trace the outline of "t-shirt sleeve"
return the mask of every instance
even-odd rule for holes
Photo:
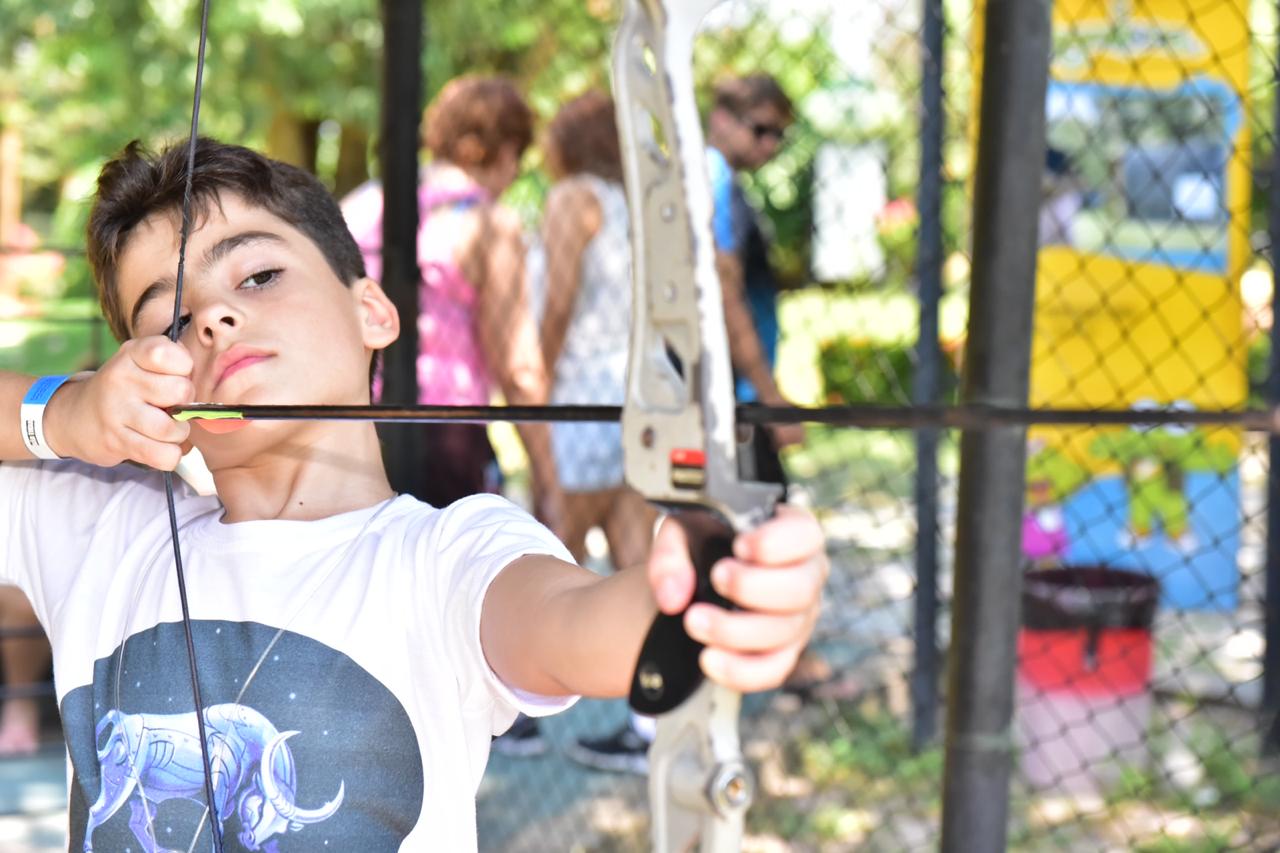
[[[461,698],[466,707],[486,704],[492,707],[492,728],[495,735],[507,729],[518,711],[530,716],[547,716],[570,707],[578,697],[542,696],[517,690],[503,682],[487,663],[481,643],[480,624],[485,595],[494,579],[512,562],[526,555],[546,555],[573,563],[572,555],[552,533],[526,512],[497,495],[477,495],[458,501],[441,511],[433,535],[427,540],[434,553],[422,556],[437,565],[438,598],[452,659],[459,664]]]
[[[722,252],[737,253],[741,246],[740,230],[734,222],[735,208],[733,202],[733,173],[723,155],[711,148],[707,154],[707,164],[712,194],[713,207],[712,230],[717,249]]]
[[[96,532],[104,524],[141,524],[144,516],[126,517],[129,511],[152,515],[163,500],[156,492],[155,500],[119,501],[122,490],[155,490],[143,482],[146,472],[126,466],[100,468],[72,460],[52,462],[7,462],[0,465],[0,584],[16,585],[28,596],[42,623],[65,594],[93,543]]]

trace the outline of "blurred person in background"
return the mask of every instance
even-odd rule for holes
[[[555,182],[546,202],[542,238],[546,261],[545,299],[540,328],[544,360],[552,374],[552,405],[621,405],[624,400],[631,316],[631,274],[628,213],[613,100],[600,92],[589,92],[565,104],[547,128],[544,150],[547,168]],[[603,529],[615,570],[643,565],[648,556],[658,512],[623,480],[622,436],[619,423],[554,423],[552,441],[558,479],[565,492],[564,542],[580,564],[586,557],[586,535],[593,526]],[[648,747],[653,737],[653,720],[634,715],[616,731],[603,737],[578,739],[569,745],[569,756],[599,770],[646,773]]]
[[[0,665],[3,675],[3,685],[6,690],[28,688],[50,679],[51,648],[44,636],[0,636]],[[0,708],[0,758],[33,754],[39,748],[41,716],[39,699],[33,696],[16,696],[4,700]],[[39,623],[29,601],[19,588],[11,586],[0,586],[0,632],[38,631]]]
[[[1057,245],[1071,247],[1075,242],[1075,221],[1084,204],[1084,193],[1070,156],[1061,149],[1050,146],[1046,150],[1046,158],[1042,186],[1042,198],[1038,222],[1039,242],[1042,247]]]
[[[533,136],[533,114],[514,85],[502,77],[466,76],[448,82],[425,112],[424,144],[430,155],[419,184],[418,262],[420,266],[417,376],[420,404],[486,406],[496,385],[510,405],[541,405],[547,402],[548,380],[524,286],[524,249],[522,224],[517,214],[497,200],[519,175],[520,161]],[[470,494],[499,491],[500,481],[496,458],[484,424],[442,423],[421,426],[423,440],[431,449],[425,469],[415,472],[391,472],[398,488],[440,508]],[[551,456],[549,430],[546,424],[521,424],[517,428],[528,455],[535,515],[560,534],[562,501]],[[374,180],[354,190],[343,202],[343,214],[362,251],[370,277],[381,279],[383,198],[381,185]]]
[[[512,82],[502,77],[464,76],[448,82],[425,111],[423,140],[430,157],[419,182],[418,262],[420,267],[417,376],[420,404],[488,406],[495,382],[509,405],[544,405],[550,387],[526,290],[523,226],[517,213],[497,201],[519,175],[521,158],[533,139],[533,113]],[[500,472],[485,424],[441,423],[422,426],[422,439],[431,449],[425,469],[419,472],[399,472],[397,487],[439,508],[474,493],[500,491]],[[555,474],[548,424],[526,423],[516,425],[529,461],[534,514],[563,539],[563,498]],[[383,198],[380,183],[370,182],[353,191],[342,204],[346,220],[361,249],[370,278],[380,279]],[[512,755],[538,755],[547,749],[534,720],[523,716],[493,744],[496,751]]]
[[[737,398],[743,404],[790,405],[779,389],[774,375],[779,337],[778,298],[784,284],[772,266],[768,252],[774,236],[768,220],[748,199],[741,176],[759,170],[777,155],[794,120],[793,103],[776,80],[765,73],[724,79],[715,86],[712,107],[707,120],[707,161],[714,206],[712,227],[716,248],[716,263],[721,281]],[[742,477],[788,486],[779,450],[804,442],[803,426],[797,423],[753,430],[749,444],[739,448]],[[803,694],[831,679],[831,667],[815,653],[807,649],[785,687]]]
[[[707,129],[707,161],[714,203],[713,230],[739,402],[789,406],[779,389],[773,373],[779,337],[777,300],[783,285],[768,259],[773,232],[765,218],[749,201],[738,174],[758,171],[776,155],[793,120],[792,102],[774,79],[766,74],[724,80],[716,86]],[[759,432],[753,444],[757,479],[785,483],[785,476],[777,454],[779,448],[803,442],[803,428],[799,425],[778,425]]]
[[[43,286],[61,276],[66,266],[66,258],[62,253],[40,249],[41,238],[35,229],[23,222],[15,222],[0,244],[0,317],[17,317],[32,313],[35,307],[27,290],[30,285]]]

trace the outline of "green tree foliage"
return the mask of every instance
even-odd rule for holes
[[[134,137],[153,141],[181,137],[187,131],[195,70],[199,4],[193,0],[89,0],[47,5],[21,0],[0,0],[0,19],[7,21],[0,33],[0,122],[16,122],[23,128],[28,155],[25,169],[30,180],[50,182],[99,159]],[[201,126],[204,133],[262,146],[274,114],[281,110],[307,117],[369,123],[377,111],[377,59],[382,36],[373,0],[226,0],[213,4]]]
[[[608,88],[609,57],[619,12],[617,0],[457,0],[427,3],[427,44],[423,63],[428,93],[433,95],[448,80],[461,73],[502,73],[522,82],[536,112],[551,115],[564,99],[593,87]]]
[[[94,174],[102,160],[136,137],[154,145],[184,137],[189,127],[200,9],[199,0],[69,0],[57,3],[0,0],[0,124],[22,128],[27,207],[43,209],[59,242],[78,243],[84,200],[92,189],[82,177]],[[220,0],[212,4],[200,130],[205,134],[268,150],[273,155],[313,168],[341,192],[375,166],[373,154],[379,123],[382,27],[379,0]],[[450,79],[462,73],[503,73],[519,81],[538,114],[548,119],[565,99],[591,88],[608,88],[610,49],[621,6],[620,0],[434,0],[426,4],[425,95],[429,99]],[[714,30],[698,44],[697,70],[704,87],[722,75],[763,70],[775,74],[801,107],[802,120],[786,149],[756,183],[759,200],[776,222],[785,269],[799,279],[806,269],[812,159],[819,136],[804,119],[804,103],[838,69],[819,20],[805,38],[781,38],[779,22],[757,12]],[[531,212],[539,208],[545,178],[524,180],[516,198]],[[353,154],[360,160],[354,179],[338,160]]]
[[[30,183],[49,184],[139,137],[151,141],[180,138],[188,129],[198,30],[198,0],[88,0],[46,5],[24,0],[0,0],[0,123],[21,125],[27,153],[24,169]],[[378,0],[221,0],[212,6],[201,128],[205,133],[251,145],[272,147],[282,119],[297,124],[314,145],[315,127],[325,120],[360,129],[371,140],[378,126],[382,36]],[[427,46],[423,59],[429,97],[450,78],[464,72],[510,74],[526,86],[538,111],[549,114],[566,94],[605,84],[615,11],[612,2],[475,0],[427,3]]]

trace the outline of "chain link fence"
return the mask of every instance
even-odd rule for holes
[[[1010,847],[1031,850],[1265,850],[1280,847],[1280,785],[1273,770],[1280,662],[1268,667],[1267,595],[1276,563],[1268,439],[1225,428],[1151,427],[1137,417],[1129,428],[1035,428],[1030,432],[1023,531],[1024,584],[1018,654]],[[1246,0],[1084,2],[1055,4],[1031,387],[1032,406],[1137,409],[1236,409],[1275,403],[1268,198],[1276,198],[1275,135],[1276,7]],[[978,75],[974,72],[982,10],[965,3],[737,0],[712,13],[695,58],[706,114],[717,110],[716,82],[757,73],[772,75],[794,106],[794,124],[744,110],[722,117],[773,155],[736,177],[755,212],[775,282],[778,338],[773,369],[781,396],[797,404],[926,404],[959,400],[966,337]],[[810,657],[790,689],[745,701],[743,745],[759,776],[760,797],[749,816],[749,849],[900,851],[938,847],[942,812],[944,690],[959,461],[957,435],[822,426],[780,453],[792,501],[814,508],[828,532],[833,571]],[[546,122],[511,199],[530,227],[526,305],[508,311],[536,332],[555,404],[621,403],[628,307],[625,205],[599,110],[574,95],[538,108]],[[482,850],[630,850],[648,846],[645,777],[588,765],[638,770],[632,751],[605,743],[631,726],[623,702],[583,701],[532,736],[496,746],[477,801]],[[622,484],[617,432],[608,426],[562,423],[551,428],[550,447],[567,500],[566,537],[587,566],[606,573],[642,560],[652,519]],[[0,367],[47,373],[80,369],[110,355],[109,334],[79,302],[42,312],[40,288],[1,265]],[[508,494],[530,501],[522,443],[511,427],[488,429]],[[747,238],[717,220],[717,239],[728,256],[744,250]],[[749,305],[761,345],[768,345],[767,306]],[[739,271],[749,300],[754,290],[746,262]]]

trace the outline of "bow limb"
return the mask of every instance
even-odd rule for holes
[[[204,715],[204,707],[198,675],[197,656],[191,619],[182,557],[172,472],[164,472],[164,483],[184,636],[186,647],[197,732],[201,750],[204,789],[214,853],[222,853],[223,847],[221,816],[217,809]],[[175,281],[173,314],[169,332],[170,339],[176,342],[179,336],[187,245],[192,228],[191,201],[197,146],[210,0],[201,0],[199,38],[190,131],[187,143],[187,162],[181,212],[178,263]],[[200,833],[199,825],[190,845],[194,848]]]
[[[709,571],[719,557],[730,555],[734,533],[759,525],[772,514],[781,487],[739,480],[729,348],[710,226],[712,207],[703,136],[693,88],[692,53],[696,28],[719,0],[628,0],[614,48],[614,81],[631,220],[634,297],[628,382],[622,417],[626,481],[657,504],[680,510],[698,577],[694,599],[731,606],[711,589]],[[741,753],[738,729],[740,695],[703,679],[697,659],[701,646],[684,632],[682,616],[659,615],[644,642],[632,686],[631,703],[638,712],[658,714],[657,736],[649,754],[653,849],[660,851],[685,850],[698,843],[704,852],[739,850],[753,785]]]

